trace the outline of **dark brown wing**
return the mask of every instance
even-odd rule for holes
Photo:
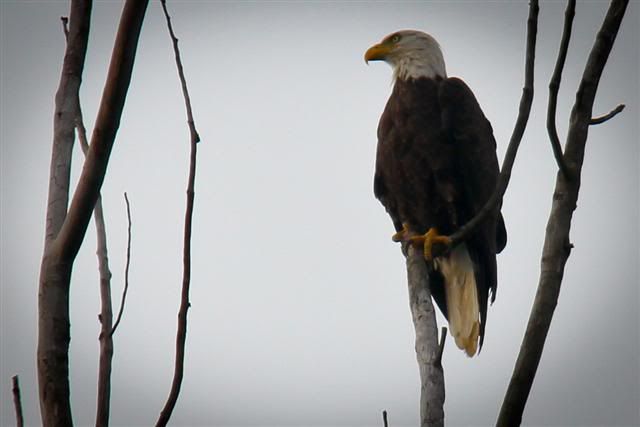
[[[374,191],[391,216],[397,230],[404,223],[408,223],[414,232],[423,233],[435,225],[442,232],[447,233],[453,231],[457,224],[457,211],[453,202],[458,199],[455,180],[454,147],[448,142],[440,124],[441,112],[438,102],[439,81],[428,79],[407,80],[397,80],[378,127],[378,142]]]
[[[413,232],[422,233],[435,226],[442,234],[450,234],[471,219],[484,204],[494,189],[498,173],[495,142],[490,124],[482,112],[471,90],[459,79],[424,79],[397,80],[379,124],[374,192],[392,218],[396,230],[400,230],[403,223],[408,223]],[[474,264],[481,316],[480,345],[482,346],[487,316],[487,304],[490,289],[494,298],[497,284],[496,275],[496,254],[506,243],[506,231],[497,208],[466,242]],[[445,296],[440,273],[432,270],[430,276],[432,295],[443,313],[447,317]]]
[[[461,197],[456,188],[455,166],[455,148],[447,139],[441,125],[441,109],[437,100],[441,80],[418,79],[409,81],[397,80],[379,123],[374,193],[385,207],[393,222],[396,230],[400,230],[403,223],[408,223],[411,230],[417,233],[424,233],[431,227],[437,227],[441,233],[452,233],[458,226],[459,209],[456,204]],[[444,315],[447,316],[445,296],[440,273],[434,271],[430,276],[433,297]]]
[[[494,191],[499,171],[496,153],[496,145],[491,126],[470,89],[462,80],[455,78],[448,78],[440,84],[439,98],[442,111],[442,125],[450,140],[456,148],[457,169],[459,176],[458,189],[463,192],[465,222],[471,219],[484,205]],[[496,208],[468,239],[467,246],[477,268],[476,278],[481,316],[480,347],[483,341],[487,315],[487,302],[491,291],[491,302],[495,299],[497,284],[496,254],[503,249],[506,243],[506,231],[499,207]]]

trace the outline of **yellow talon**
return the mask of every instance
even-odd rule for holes
[[[434,257],[433,254],[433,245],[443,245],[447,248],[450,244],[450,239],[448,236],[440,235],[435,227],[431,227],[424,235],[414,236],[409,239],[413,245],[423,245],[423,251],[425,259],[429,261],[432,261]]]
[[[430,228],[424,235],[415,235],[411,232],[407,223],[403,223],[403,228],[392,236],[392,240],[395,242],[409,242],[414,245],[423,245],[423,253],[426,260],[432,261],[434,257],[434,251],[441,255],[450,245],[450,237],[443,235],[439,235],[437,229],[434,227]],[[437,245],[437,251],[433,250],[433,245]],[[442,245],[445,247],[443,251]]]
[[[409,228],[407,223],[403,223],[403,228],[399,231],[394,234],[393,233],[392,240],[395,242],[401,242],[406,240],[406,237],[409,232]]]
[[[445,245],[443,246],[448,247],[450,243],[450,237],[443,235],[439,235],[437,229],[432,226],[424,236],[424,256],[426,260],[431,261],[433,260],[433,245],[436,244]]]

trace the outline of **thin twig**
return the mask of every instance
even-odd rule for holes
[[[623,111],[625,107],[625,104],[620,104],[614,109],[608,113],[604,115],[592,118],[589,123],[591,125],[595,125],[603,123],[609,120],[614,117],[619,113]]]
[[[167,25],[173,45],[176,63],[184,98],[189,128],[191,136],[191,140],[196,143],[200,142],[200,137],[195,127],[190,98],[185,77],[178,44],[178,39],[175,34],[171,23],[171,19],[168,13],[166,5],[166,0],[161,0],[163,11],[167,21]]]
[[[21,394],[18,375],[12,376],[12,389],[16,418],[16,427],[23,427],[24,422],[21,399]]]
[[[515,158],[527,124],[531,109],[533,94],[535,49],[536,43],[538,13],[539,11],[538,0],[530,0],[529,15],[527,23],[527,35],[525,69],[525,81],[520,102],[519,112],[498,179],[494,192],[482,208],[472,219],[450,236],[449,250],[463,242],[490,213],[495,211],[496,207],[501,205],[503,196],[508,186]]]
[[[558,136],[556,124],[556,117],[557,101],[563,68],[565,63],[572,30],[572,25],[575,14],[576,0],[569,0],[566,9],[562,36],[556,64],[549,85],[549,97],[547,113],[547,129],[554,156],[561,172],[566,178],[571,179],[570,172],[564,160],[561,144]]]
[[[187,200],[184,229],[183,274],[181,301],[178,316],[178,324],[176,338],[176,356],[171,390],[157,422],[156,426],[165,426],[169,421],[179,395],[184,371],[184,363],[187,326],[187,313],[190,306],[189,295],[191,268],[191,241],[193,210],[194,205],[197,144],[200,140],[193,118],[191,104],[178,46],[178,40],[174,33],[165,0],[161,0],[161,3],[173,45],[176,63],[184,97],[190,134],[190,156],[189,173],[187,189]]]
[[[387,411],[385,410],[384,409],[382,413],[383,421],[383,425],[384,427],[388,427]]]
[[[116,320],[111,330],[110,336],[113,336],[122,318],[123,313],[127,295],[129,284],[129,272],[131,256],[131,232],[132,226],[130,206],[126,191],[124,195],[126,206],[128,225],[126,260],[124,279],[124,287],[121,299],[120,307],[117,315]]]

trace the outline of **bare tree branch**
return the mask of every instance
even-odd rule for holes
[[[193,209],[194,205],[197,144],[200,140],[194,121],[185,77],[178,46],[178,40],[174,33],[166,6],[165,0],[161,0],[163,10],[174,49],[176,63],[184,97],[190,134],[190,160],[187,193],[187,204],[185,213],[183,263],[183,278],[180,309],[178,315],[178,323],[176,339],[176,355],[173,380],[169,395],[157,422],[156,426],[166,426],[171,416],[179,395],[184,372],[184,362],[187,327],[187,313],[190,306],[189,295],[191,268],[191,240]]]
[[[520,102],[519,113],[514,128],[503,162],[495,190],[483,207],[472,219],[450,236],[449,249],[454,247],[463,242],[490,213],[495,211],[496,207],[501,205],[503,196],[508,186],[515,158],[527,124],[530,113],[533,98],[534,68],[538,13],[539,9],[538,0],[530,0],[529,15],[527,23],[527,34],[525,68],[525,81]]]
[[[605,115],[592,118],[589,123],[591,125],[595,125],[603,123],[607,121],[616,116],[616,115],[624,110],[625,106],[624,104],[619,104],[617,107]]]
[[[420,416],[420,427],[444,426],[444,410],[445,390],[444,375],[441,362],[440,348],[438,342],[438,331],[434,307],[432,301],[428,278],[427,267],[422,251],[408,244],[406,261],[407,269],[410,307],[416,335],[415,346],[421,381]]]
[[[555,159],[561,172],[565,177],[570,179],[571,177],[564,161],[562,149],[557,132],[556,119],[557,99],[563,70],[567,55],[569,42],[571,37],[572,25],[575,14],[576,0],[568,0],[567,7],[565,13],[564,27],[556,64],[549,85],[549,99],[547,113],[547,129]]]
[[[101,311],[99,315],[99,320],[101,324],[101,332],[99,336],[100,350],[98,380],[96,426],[108,426],[109,418],[111,373],[113,350],[113,342],[110,334],[112,321],[111,286],[111,274],[108,263],[108,256],[106,230],[102,202],[99,194],[94,210],[94,221],[96,226],[98,267],[99,271],[100,283]],[[80,102],[79,93],[76,102],[75,126],[82,151],[86,159],[89,149],[89,145]],[[68,17],[61,17],[64,34],[68,41]]]
[[[60,84],[56,97],[56,111],[54,117],[54,139],[52,157],[45,246],[41,267],[39,292],[38,371],[40,402],[43,426],[73,426],[69,397],[69,378],[68,355],[70,335],[69,308],[69,296],[70,280],[73,263],[85,235],[105,174],[110,152],[114,142],[131,76],[138,39],[148,0],[128,0],[124,6],[91,144],[71,205],[67,211],[69,188],[69,174],[79,87],[86,51],[92,1],[72,0],[68,41]]]
[[[16,427],[23,427],[24,425],[23,411],[22,410],[21,395],[18,375],[12,376],[12,389],[14,405],[16,418]]]
[[[382,413],[383,421],[383,427],[388,427],[387,411],[385,410],[384,409]]]
[[[128,290],[129,284],[129,272],[131,256],[131,230],[132,226],[130,206],[126,191],[124,197],[126,205],[126,209],[128,222],[128,235],[127,242],[126,261],[124,278],[124,287],[121,299],[120,308],[112,329],[111,330],[110,335],[113,336],[122,318]]]
[[[592,117],[592,110],[599,81],[612,48],[629,0],[613,0],[611,3],[588,59],[572,110],[564,157],[572,176],[571,181],[562,174],[558,174],[543,249],[540,280],[525,334],[514,369],[497,422],[499,427],[511,427],[520,425],[523,413],[541,357],[544,345],[558,299],[565,266],[570,253],[571,247],[569,235],[572,216],[577,204],[581,173],[589,127]]]
[[[107,166],[119,124],[131,77],[140,31],[148,0],[128,0],[125,4],[117,34],[103,95],[91,140],[90,148],[66,218],[61,228],[55,246],[66,259],[74,258],[82,242],[105,175]]]
[[[70,8],[70,26],[60,80],[55,99],[54,132],[50,172],[46,220],[45,242],[40,272],[38,302],[38,334],[37,365],[39,388],[39,399],[43,426],[72,426],[72,418],[69,394],[68,348],[70,339],[69,330],[69,284],[71,273],[71,263],[64,261],[54,254],[54,245],[67,215],[67,208],[69,196],[71,162],[74,139],[75,115],[75,107],[85,61],[90,25],[92,1],[72,0]]]
[[[108,426],[109,422],[110,398],[111,380],[112,360],[114,349],[111,334],[112,324],[111,273],[109,269],[106,238],[106,230],[102,205],[101,200],[99,196],[94,209],[94,216],[97,234],[97,243],[98,247],[97,252],[99,266],[100,282],[101,313],[99,317],[101,325],[101,331],[99,336],[100,350],[98,376],[97,410],[96,417],[96,427]]]

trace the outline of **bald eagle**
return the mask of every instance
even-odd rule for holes
[[[404,30],[390,35],[366,51],[365,62],[382,60],[393,66],[394,86],[379,123],[377,133],[378,139],[374,185],[374,192],[392,219],[396,232],[394,240],[422,244],[428,264],[429,280],[432,295],[448,322],[457,346],[471,357],[482,347],[487,319],[487,301],[494,302],[497,284],[496,254],[506,246],[506,232],[499,205],[476,229],[465,242],[453,248],[443,255],[432,256],[432,248],[449,242],[447,237],[472,218],[481,209],[495,188],[499,170],[492,128],[469,87],[460,79],[447,77],[442,51],[434,37],[420,31]]]

